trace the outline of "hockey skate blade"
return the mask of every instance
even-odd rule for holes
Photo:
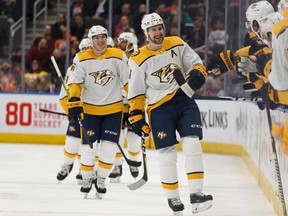
[[[173,216],[183,216],[183,212],[181,211],[177,211],[179,212],[173,212]]]
[[[195,213],[193,214],[197,213],[207,210],[212,207],[212,200],[208,200],[208,201],[201,203],[196,203],[192,204],[192,213]]]
[[[110,178],[110,183],[120,183],[120,178],[118,177],[116,178]]]
[[[136,190],[143,186],[147,181],[142,178],[136,182],[133,183],[129,185],[127,185],[128,188],[133,191],[134,190]]]
[[[85,199],[89,198],[88,197],[88,193],[83,193],[84,200]]]
[[[96,192],[95,196],[99,199],[102,199],[104,194]]]

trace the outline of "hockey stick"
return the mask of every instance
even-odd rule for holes
[[[146,147],[144,135],[141,136],[142,148],[143,164],[143,170],[144,168],[143,177],[136,182],[135,182],[131,184],[126,186],[131,190],[136,190],[143,186],[148,180],[147,166],[146,155]]]
[[[221,96],[202,96],[194,94],[196,95],[193,98],[197,100],[216,100],[233,101],[250,101],[259,102],[263,102],[262,98],[254,97],[237,97]]]
[[[64,113],[58,112],[44,109],[39,109],[39,111],[49,113],[60,115],[64,116],[68,116]]]
[[[283,216],[287,216],[286,206],[283,189],[281,177],[280,168],[279,166],[277,153],[275,140],[272,134],[272,123],[270,110],[269,103],[267,102],[264,104],[266,105],[266,109],[268,122],[270,135],[272,147],[273,153],[273,157],[275,166],[276,176],[277,174],[278,189],[283,210]]]
[[[51,60],[58,76],[58,77],[60,80],[65,91],[68,96],[69,94],[69,93],[66,85],[63,78],[57,63],[53,55],[51,56]]]
[[[262,98],[256,98],[236,97],[215,96],[204,96],[196,95],[194,91],[189,85],[186,81],[182,74],[183,73],[179,70],[174,70],[173,74],[176,81],[180,87],[183,92],[190,98],[192,98],[194,95],[194,99],[203,100],[218,100],[237,101],[262,101]]]

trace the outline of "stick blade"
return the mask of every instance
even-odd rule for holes
[[[143,186],[147,181],[148,180],[146,180],[142,178],[138,180],[138,181],[128,185],[126,186],[132,191],[136,190]]]
[[[140,167],[142,163],[141,161],[133,161],[128,159],[127,161],[128,165],[135,167]]]

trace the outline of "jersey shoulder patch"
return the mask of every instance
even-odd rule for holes
[[[106,57],[104,58],[117,58],[121,60],[123,59],[123,55],[125,54],[121,49],[115,48],[107,48],[107,50],[104,56]]]
[[[276,37],[277,38],[281,33],[285,31],[286,28],[287,30],[288,24],[288,20],[282,20],[278,22],[273,26],[272,31],[273,33]]]
[[[94,53],[93,49],[86,49],[86,50],[82,52],[78,52],[77,55],[78,58],[80,62],[83,61],[91,59],[95,59],[96,57]]]

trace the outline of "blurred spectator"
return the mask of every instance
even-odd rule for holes
[[[113,25],[115,30],[121,28],[121,18],[124,16],[126,16],[128,20],[130,25],[133,26],[133,17],[131,9],[131,5],[128,3],[124,3],[121,7],[121,13],[119,14],[114,14],[113,17]],[[114,33],[115,35],[115,32]]]
[[[32,45],[27,54],[27,59],[30,64],[33,62],[31,61],[37,60],[39,61],[41,65],[44,69],[47,67],[48,61],[50,61],[51,50],[47,47],[47,41],[45,38],[41,38],[37,46],[33,45]]]
[[[135,34],[135,30],[131,27],[129,21],[128,16],[124,15],[120,18],[120,21],[115,28],[115,32],[114,37],[118,37],[122,32],[131,32]]]
[[[20,75],[16,73],[12,70],[12,64],[11,60],[5,60],[0,67],[0,91],[7,92],[19,92],[20,90],[20,86],[19,88],[20,82]]]
[[[74,2],[72,2],[71,7],[71,12],[70,16],[71,18],[78,14],[83,14],[85,13],[84,8],[85,10],[84,1],[85,0],[74,0]]]
[[[133,17],[134,22],[133,25],[134,30],[140,44],[144,44],[145,42],[145,36],[142,29],[141,28],[141,21],[146,12],[146,5],[144,4],[140,4],[137,11],[135,13]]]
[[[77,37],[78,41],[81,41],[85,33],[86,26],[85,23],[83,16],[81,14],[77,14],[75,15],[74,16],[74,22],[71,28],[71,34]]]
[[[26,72],[24,75],[24,80],[25,84],[26,92],[50,92],[50,77],[47,71],[42,70],[40,64],[41,63],[36,60],[35,59],[32,63],[32,68],[31,72]]]
[[[189,40],[189,45],[193,47],[191,48],[196,48],[201,46],[204,45],[205,41],[205,23],[203,19],[203,18],[198,17],[194,22],[194,26],[191,37],[192,37],[190,42]]]
[[[213,22],[213,30],[209,33],[208,40],[208,45],[209,49],[208,53],[212,56],[212,55],[220,52],[224,50],[226,41],[227,41],[228,37],[225,32],[225,27],[224,22],[223,22],[219,19],[218,19]]]
[[[4,46],[2,45],[7,45],[9,38],[9,29],[11,24],[12,24],[20,18],[22,14],[22,11],[19,4],[16,4],[14,0],[3,0],[3,2],[0,2],[0,47]]]
[[[59,12],[57,16],[57,20],[52,26],[51,31],[52,31],[51,35],[54,40],[60,39],[63,38],[62,30],[60,30],[64,27],[66,27],[66,23],[65,14],[61,12],[60,13]]]
[[[52,37],[52,30],[51,25],[47,24],[44,27],[43,31],[43,35],[41,37],[37,37],[34,41],[33,44],[36,46],[42,38],[45,38],[47,42],[47,48],[48,48],[52,51],[54,47],[54,39]]]

